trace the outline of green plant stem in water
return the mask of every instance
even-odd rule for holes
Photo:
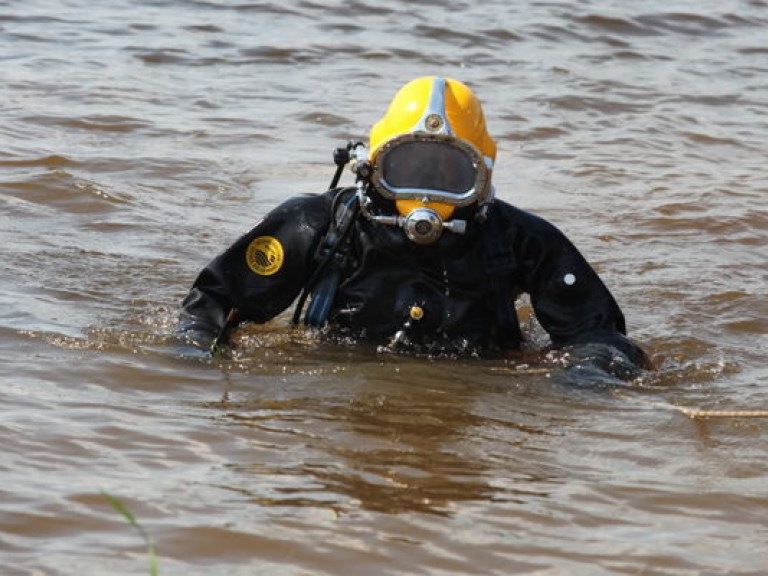
[[[158,576],[159,572],[158,567],[158,562],[154,543],[151,538],[142,526],[138,522],[134,516],[121,500],[107,493],[102,491],[102,494],[109,504],[128,521],[131,526],[138,532],[145,542],[147,546],[150,566],[150,576]]]

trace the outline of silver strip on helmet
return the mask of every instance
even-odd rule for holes
[[[454,135],[454,133],[446,115],[445,97],[446,91],[446,80],[441,77],[435,77],[433,81],[429,102],[425,111],[421,118],[413,128],[413,132],[422,131],[432,134]]]

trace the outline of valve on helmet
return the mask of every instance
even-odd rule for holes
[[[432,244],[440,238],[444,229],[457,234],[462,234],[466,232],[467,224],[465,220],[456,219],[444,221],[434,209],[426,207],[419,207],[409,212],[406,216],[398,215],[380,215],[372,214],[369,210],[370,199],[365,194],[364,188],[361,184],[358,191],[358,196],[361,200],[361,213],[366,219],[380,224],[401,227],[408,238],[412,241],[420,245]]]
[[[442,233],[443,223],[441,218],[434,210],[427,208],[418,208],[409,213],[403,221],[403,227],[408,238],[418,244],[430,244],[436,241]]]
[[[453,219],[445,223],[438,213],[431,208],[421,207],[410,212],[402,221],[402,226],[408,238],[418,244],[430,244],[436,241],[441,236],[443,229],[447,229],[455,233],[462,234],[466,231],[466,221]]]

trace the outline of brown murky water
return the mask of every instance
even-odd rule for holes
[[[138,533],[104,501],[103,490],[123,500],[157,544],[161,574],[313,574],[762,575],[768,571],[768,419],[691,419],[671,407],[729,410],[768,409],[768,306],[767,293],[768,5],[764,0],[637,2],[461,2],[406,1],[292,2],[31,0],[0,2],[0,377],[0,573],[5,575],[148,574],[147,554]],[[462,78],[480,94],[500,150],[495,180],[499,196],[554,221],[569,234],[603,276],[626,312],[631,334],[646,346],[660,369],[619,393],[558,386],[535,356],[524,366],[486,361],[412,358],[322,343],[287,328],[287,318],[240,335],[236,356],[216,362],[179,357],[168,344],[178,305],[201,266],[279,201],[298,192],[321,192],[332,175],[331,149],[364,136],[400,83],[430,72]],[[532,339],[545,340],[532,324]]]

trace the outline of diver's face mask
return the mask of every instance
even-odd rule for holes
[[[368,218],[382,223],[401,226],[409,239],[419,244],[429,244],[435,242],[441,235],[444,228],[456,233],[463,233],[466,229],[466,221],[451,218],[456,208],[473,205],[484,206],[492,200],[493,192],[490,183],[492,160],[483,156],[471,143],[448,135],[416,132],[396,137],[384,144],[377,153],[371,168],[370,181],[376,191],[383,197],[394,201],[400,215],[396,217],[376,216],[363,212]]]

